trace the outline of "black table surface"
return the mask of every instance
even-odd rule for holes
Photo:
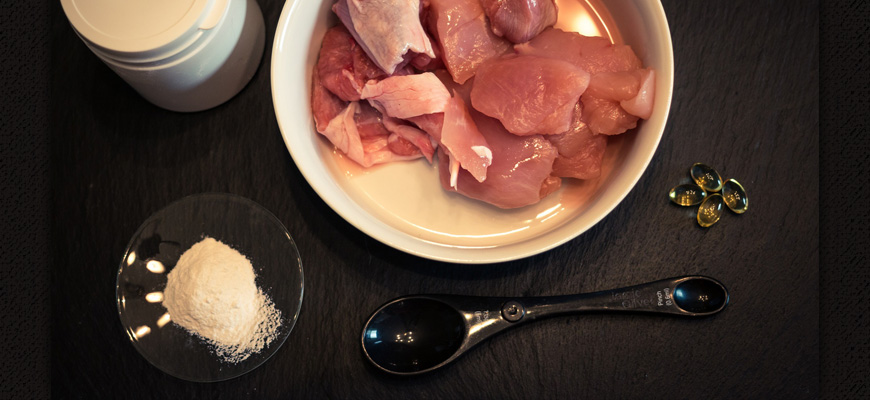
[[[270,86],[271,43],[284,2],[259,0],[266,21],[267,47],[258,71],[244,91],[220,107],[197,113],[173,113],[149,104],[92,54],[71,29],[57,1],[52,10],[51,144],[53,205],[52,332],[52,394],[63,398],[586,398],[813,398],[819,395],[819,79],[819,22],[817,1],[732,0],[726,1],[662,1],[670,23],[676,66],[673,104],[661,145],[637,185],[614,211],[590,230],[562,246],[530,258],[494,265],[457,265],[413,257],[374,240],[345,222],[319,198],[297,169],[282,140],[272,105]],[[238,378],[211,384],[186,382],[163,373],[140,356],[122,330],[114,300],[117,269],[129,238],[147,217],[178,198],[201,192],[229,192],[255,200],[276,215],[296,240],[305,268],[305,296],[298,322],[284,346],[260,368]],[[629,314],[590,314],[548,319],[496,336],[445,368],[426,375],[401,379],[381,373],[364,360],[358,340],[367,315],[384,301],[398,295],[425,292],[513,296],[557,295],[614,288],[684,274],[704,274],[718,278],[730,288],[731,302],[723,313],[700,320]],[[752,202],[745,215],[727,214],[711,229],[698,228],[691,211],[670,204],[665,193],[686,178],[687,168],[699,160],[744,183]]]

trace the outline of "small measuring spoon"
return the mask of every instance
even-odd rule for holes
[[[645,312],[691,316],[705,316],[720,312],[727,304],[730,298],[726,289],[718,280],[703,276],[682,276],[629,287],[584,294],[526,298],[443,295],[415,295],[402,297],[389,301],[377,309],[366,323],[362,333],[362,346],[365,356],[381,370],[398,375],[413,375],[428,372],[450,363],[471,348],[495,334],[520,324],[551,316],[590,311],[620,311]]]

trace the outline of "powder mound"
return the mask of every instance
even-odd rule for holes
[[[281,315],[272,302],[255,284],[256,277],[252,264],[244,255],[227,245],[207,236],[183,253],[175,267],[168,275],[163,304],[169,312],[172,321],[189,332],[202,338],[210,344],[221,359],[230,363],[237,363],[260,351],[275,339],[281,323]]]

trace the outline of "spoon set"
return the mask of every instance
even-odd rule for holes
[[[510,328],[546,317],[585,312],[641,312],[696,317],[708,316],[719,312],[728,304],[729,296],[725,286],[716,280],[705,276],[683,276],[622,288],[582,294],[544,297],[488,297],[449,295],[414,295],[397,298],[386,303],[377,309],[367,321],[362,333],[361,344],[366,358],[383,371],[399,375],[413,375],[428,372],[448,364],[476,345],[496,334]]]

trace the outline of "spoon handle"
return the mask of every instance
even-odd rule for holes
[[[701,316],[713,314],[721,310],[727,303],[727,297],[721,306],[711,309],[693,312],[680,307],[674,294],[685,297],[686,290],[677,287],[682,283],[690,280],[696,283],[700,280],[712,282],[721,287],[725,291],[724,286],[714,279],[708,277],[695,275],[671,278],[623,288],[575,295],[524,298],[516,300],[524,310],[524,319],[533,320],[539,318],[570,313],[598,311],[619,311],[659,313],[692,316]],[[507,317],[516,310],[510,308],[510,303],[504,312]]]

